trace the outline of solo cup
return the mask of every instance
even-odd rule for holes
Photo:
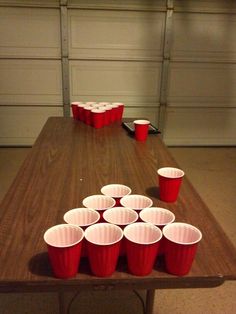
[[[186,223],[179,223],[175,222],[168,225],[163,228],[163,234],[165,238],[165,261],[167,272],[175,275],[182,276],[188,274],[191,268],[193,261],[195,257],[199,241],[202,239],[202,234],[200,230],[194,226]]]
[[[116,206],[120,206],[120,199],[125,196],[130,194],[132,189],[127,186],[122,184],[108,184],[110,185],[106,185],[101,188],[101,193],[107,196],[109,196],[115,199],[116,203]]]
[[[114,271],[115,271],[120,250],[120,244],[123,236],[123,232],[121,228],[113,224],[105,223],[99,223],[101,224],[90,225],[85,231],[85,236],[87,243],[87,249],[89,262],[92,273],[96,276],[100,277],[104,277],[111,276]]]
[[[117,120],[122,120],[124,109],[124,105],[123,103],[115,102],[113,103],[112,104],[112,105],[116,105],[118,106],[117,115]]]
[[[92,106],[86,106],[83,108],[84,116],[84,120],[85,124],[90,125],[92,125],[92,115],[91,110],[92,112],[93,108]]]
[[[142,209],[150,207],[153,205],[153,201],[149,198],[145,196],[141,195],[133,194],[129,194],[131,195],[127,195],[121,198],[120,203],[123,207],[126,207],[131,208],[139,213]]]
[[[105,115],[106,111],[103,109],[95,108],[97,109],[93,109],[91,110],[92,118],[92,124],[95,128],[99,129],[97,128],[102,128],[104,125]]]
[[[150,121],[146,120],[136,120],[132,123],[134,123],[135,133],[135,139],[138,141],[145,141],[147,139],[149,126],[150,125]]]
[[[81,252],[82,242],[84,235],[84,231],[79,226],[66,224],[59,224],[61,225],[56,225],[48,229],[44,234],[44,240],[47,245],[49,258],[52,269],[55,277],[64,279],[68,278],[73,277],[77,274],[79,265]]]
[[[80,226],[84,231],[88,226],[89,226],[98,222],[100,218],[100,214],[96,211],[94,209],[88,208],[77,208],[69,210],[65,213],[63,218],[66,223]],[[82,246],[81,257],[83,257],[87,256],[86,241],[83,241]]]
[[[157,256],[161,238],[162,238],[162,233],[160,229],[152,224],[141,222],[130,224],[124,228],[124,236],[126,240],[126,252],[128,267],[129,272],[137,276],[144,276],[150,274],[152,270]]]
[[[104,195],[93,195],[86,197],[82,202],[83,206],[88,207],[86,208],[91,208],[98,211],[100,214],[100,222],[103,221],[103,212],[107,209],[114,207],[116,203],[114,199],[112,197]]]
[[[122,207],[114,207],[109,209],[104,212],[103,217],[106,222],[111,223],[117,225],[122,228],[122,229],[129,224],[136,222],[138,218],[138,214],[133,209]],[[120,252],[120,256],[122,256],[126,254],[125,243],[124,239],[122,239],[121,243]]]
[[[151,208],[146,208],[142,210],[139,214],[140,219],[144,222],[151,223],[155,225],[161,229],[162,230],[164,226],[171,223],[175,220],[175,216],[172,212],[167,209],[162,208],[158,207],[149,207]],[[161,240],[159,249],[158,254],[160,255],[164,254],[165,248],[165,240],[163,237]]]
[[[78,104],[79,106],[80,102],[72,102],[71,104],[72,114],[74,119],[78,120],[79,118],[79,111]]]
[[[160,198],[162,201],[169,202],[174,202],[177,200],[180,188],[184,174],[184,171],[180,169],[171,167],[165,167],[157,170],[159,181]]]

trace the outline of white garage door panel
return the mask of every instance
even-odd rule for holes
[[[173,39],[171,56],[175,60],[182,60],[195,61],[199,60],[204,61],[236,61],[236,16],[224,14],[201,14],[175,13],[174,16]]]
[[[1,85],[0,94],[0,105],[46,105],[50,104],[55,106],[62,105],[62,93],[61,70],[61,65],[60,61],[54,60],[0,60],[0,87]]]
[[[236,4],[235,0],[196,0],[174,0],[174,6],[176,11],[181,10],[181,11],[196,12],[214,12],[212,13],[218,12],[222,12],[229,13],[236,12]]]
[[[105,0],[101,1],[93,0],[68,0],[68,5],[69,7],[78,8],[82,8],[111,9],[115,9],[142,10],[154,10],[165,10],[166,6],[166,0],[144,0],[146,1],[140,0],[121,0],[117,1],[111,0]]]
[[[0,0],[0,5],[13,6],[23,6],[48,7],[59,7],[59,1],[61,0]]]
[[[161,59],[162,56],[165,18],[165,13],[149,12],[135,12],[113,11],[99,11],[83,10],[81,11],[69,10],[69,56],[72,58],[93,58],[110,59],[114,58],[133,59]]]
[[[59,9],[20,8],[6,8],[2,7],[0,10],[0,57],[30,57],[34,58],[39,57],[45,57],[60,58],[60,14]]]
[[[157,126],[157,124],[159,113],[159,107],[137,108],[135,108],[125,107],[124,116],[126,118],[145,118],[149,120],[150,122],[156,126]]]
[[[236,99],[236,64],[227,64],[185,63],[172,63],[170,69],[170,73],[168,91],[168,102],[171,106],[214,107],[235,107]]]
[[[71,98],[74,98],[86,100],[90,98],[96,101],[100,98],[104,100],[106,99],[121,100],[126,103],[134,103],[137,105],[147,105],[158,103],[161,67],[161,64],[156,62],[138,62],[100,61],[70,61],[70,78]]]
[[[167,145],[236,145],[236,108],[212,108],[208,109],[184,108],[169,108],[167,112],[166,131],[164,135],[164,140]]]
[[[5,107],[1,106],[0,109],[0,145],[17,145],[21,146],[26,145],[32,145],[41,130],[47,119],[51,116],[63,116],[63,109],[59,107]]]

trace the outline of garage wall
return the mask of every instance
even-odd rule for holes
[[[126,104],[125,117],[146,117],[161,129],[164,142],[169,145],[236,145],[236,91],[235,87],[236,78],[236,1],[213,0],[209,1],[183,0],[176,1],[156,0],[145,1],[139,0],[100,1],[92,0],[48,0],[7,1],[0,0],[0,145],[32,145],[43,125],[49,116],[70,115],[70,101],[120,101]]]

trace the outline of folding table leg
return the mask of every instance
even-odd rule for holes
[[[147,290],[146,295],[146,314],[153,314],[154,297],[155,295],[155,289],[151,289],[153,290]]]

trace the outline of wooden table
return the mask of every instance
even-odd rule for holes
[[[179,197],[176,203],[165,203],[160,201],[158,197],[157,177],[156,170],[163,166],[178,166],[170,154],[158,135],[150,135],[145,143],[136,141],[117,123],[98,130],[69,118],[54,117],[49,118],[0,206],[0,292],[57,291],[61,297],[64,291],[69,290],[78,291],[88,289],[100,290],[121,289],[147,289],[146,313],[151,313],[153,304],[155,289],[206,287],[214,287],[220,285],[226,280],[236,280],[236,258],[235,249],[222,230],[187,178],[188,173],[184,178]],[[166,273],[162,262],[158,262],[150,275],[143,277],[138,277],[128,274],[125,261],[120,259],[117,271],[110,278],[97,278],[90,273],[87,261],[81,261],[80,273],[73,279],[67,280],[59,280],[53,277],[48,260],[46,247],[43,238],[44,231],[53,225],[63,222],[63,214],[69,209],[82,206],[83,197],[94,194],[100,194],[100,187],[110,183],[120,183],[130,186],[134,194],[141,194],[151,197],[155,206],[166,207],[176,214],[176,221],[188,222],[200,228],[204,236],[200,243],[196,258],[189,274],[183,277],[178,277]],[[63,303],[61,298],[61,313],[63,313]]]

